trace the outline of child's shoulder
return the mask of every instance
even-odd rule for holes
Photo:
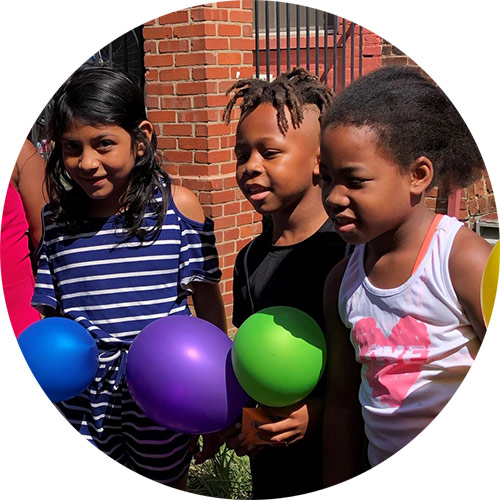
[[[205,215],[202,207],[196,195],[190,190],[182,186],[172,184],[172,195],[174,204],[179,214],[189,219],[202,224],[205,220]]]
[[[347,255],[332,268],[327,277],[325,284],[325,293],[333,293],[337,295],[340,288],[341,283],[347,268],[350,259],[352,254]]]
[[[55,217],[56,209],[55,204],[50,202],[45,204],[42,208],[41,216],[43,224],[46,228],[49,224],[55,226],[62,226],[63,224]]]
[[[464,226],[457,231],[450,253],[449,266],[452,275],[463,274],[465,268],[470,269],[474,269],[482,273],[492,249],[492,246],[483,237]]]
[[[349,254],[336,264],[331,270],[327,276],[323,290],[323,302],[324,310],[328,311],[332,309],[336,311],[340,293],[341,284],[351,256],[351,254]]]
[[[465,311],[476,334],[481,340],[485,332],[485,327],[482,316],[480,301],[483,274],[490,254],[492,250],[492,245],[476,233],[464,226],[457,233],[454,239],[449,258],[448,269],[452,285],[459,302]]]

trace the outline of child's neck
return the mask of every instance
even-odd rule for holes
[[[89,217],[96,218],[106,218],[111,217],[115,215],[119,212],[119,205],[111,200],[91,200],[88,209],[87,213]]]
[[[304,195],[300,202],[295,205],[273,213],[272,215],[273,225],[273,233],[272,240],[275,245],[282,246],[297,244],[311,236],[318,231],[328,218],[321,201],[321,195],[319,189],[314,189]]]
[[[414,264],[425,236],[435,214],[423,206],[413,212],[412,216],[390,234],[386,234],[367,243],[364,262],[366,274],[372,284],[380,288],[394,288],[406,282],[411,275]]]

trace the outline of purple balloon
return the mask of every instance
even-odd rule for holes
[[[153,322],[144,328],[137,336],[130,348],[127,361],[126,374],[127,383],[132,396],[137,404],[148,417],[160,425],[175,431],[190,434],[201,434],[215,432],[231,426],[241,415],[242,409],[250,399],[237,380],[232,367],[231,356],[232,341],[225,333],[214,325],[202,319],[190,316],[170,316]]]

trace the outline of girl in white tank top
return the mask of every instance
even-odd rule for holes
[[[335,267],[328,278],[324,295],[329,349],[327,366],[328,388],[324,419],[324,437],[326,486],[348,479],[361,471],[364,437],[368,438],[367,456],[370,466],[375,466],[395,453],[420,433],[445,406],[467,373],[479,349],[485,330],[480,304],[481,277],[492,246],[453,217],[436,215],[425,206],[425,193],[436,185],[458,190],[478,178],[484,168],[480,154],[466,126],[451,103],[438,87],[412,68],[387,67],[363,76],[340,94],[324,115],[322,122],[321,171],[324,206],[341,236],[349,243],[357,245],[352,255]]]

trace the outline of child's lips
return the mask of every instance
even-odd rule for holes
[[[253,185],[247,185],[245,189],[251,201],[262,201],[270,192],[269,188],[259,185],[255,184],[251,184]]]
[[[264,192],[259,192],[252,194],[250,194],[250,200],[255,201],[261,201],[266,198],[269,193],[269,191],[262,191]]]
[[[355,227],[355,223],[356,223],[355,219],[351,218],[343,217],[334,217],[333,220],[336,230],[340,233],[346,233],[351,231],[356,228]]]
[[[107,177],[102,176],[101,177],[87,178],[81,178],[83,182],[93,185],[96,185],[102,182]]]

